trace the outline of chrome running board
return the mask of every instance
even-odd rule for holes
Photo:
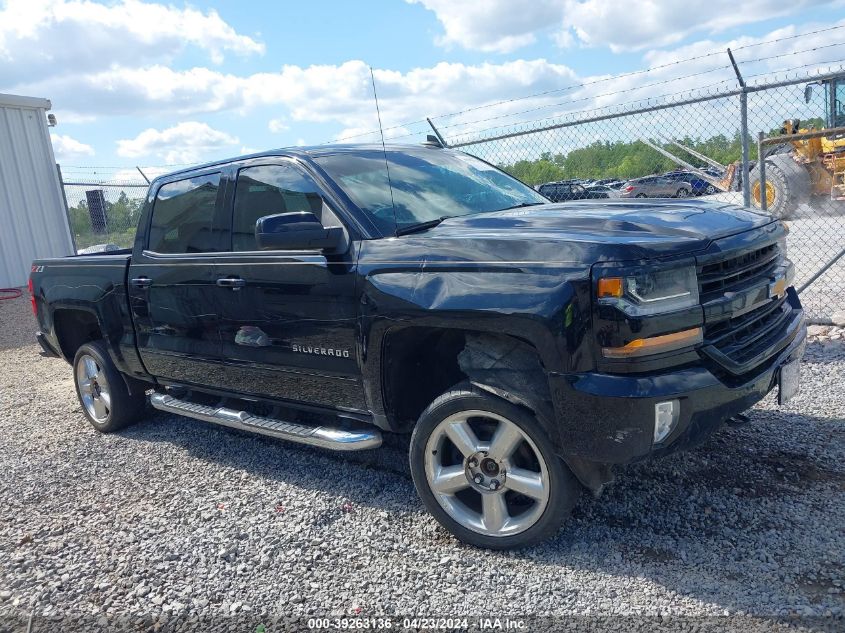
[[[293,442],[341,451],[365,450],[379,447],[383,441],[379,429],[347,430],[323,426],[310,426],[251,414],[245,411],[238,411],[233,409],[197,404],[162,393],[153,393],[150,398],[151,405],[158,410],[181,415],[241,430],[247,431]]]

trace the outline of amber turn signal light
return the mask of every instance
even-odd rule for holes
[[[613,297],[622,297],[623,293],[623,279],[619,277],[607,277],[598,280],[597,291],[598,298]]]
[[[701,327],[691,329],[669,334],[637,339],[630,342],[622,347],[602,348],[602,355],[607,358],[629,358],[665,352],[683,348],[702,342],[703,338]]]

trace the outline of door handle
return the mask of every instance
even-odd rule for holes
[[[235,290],[246,286],[246,281],[239,277],[228,277],[217,279],[216,284],[221,287],[228,288]]]
[[[152,284],[152,279],[145,276],[140,277],[131,279],[130,283],[133,287],[140,288],[149,288]]]

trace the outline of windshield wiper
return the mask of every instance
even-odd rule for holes
[[[399,236],[422,231],[435,227],[451,216],[442,216],[435,219],[406,226],[397,229],[395,235]]]
[[[541,202],[525,202],[512,206],[497,210],[502,211],[515,209],[533,206],[542,205],[547,203]]]

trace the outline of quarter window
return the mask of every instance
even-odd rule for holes
[[[168,183],[159,188],[153,207],[149,239],[149,250],[159,253],[185,253],[214,252],[222,250],[220,242],[221,234],[220,227],[215,224],[215,212],[219,188],[220,174],[216,173]]]
[[[321,221],[322,198],[315,182],[308,176],[294,167],[285,165],[267,165],[242,169],[238,175],[235,195],[232,238],[232,251],[255,251],[257,247],[254,233],[257,220],[264,216],[290,212],[307,211],[314,213]]]

